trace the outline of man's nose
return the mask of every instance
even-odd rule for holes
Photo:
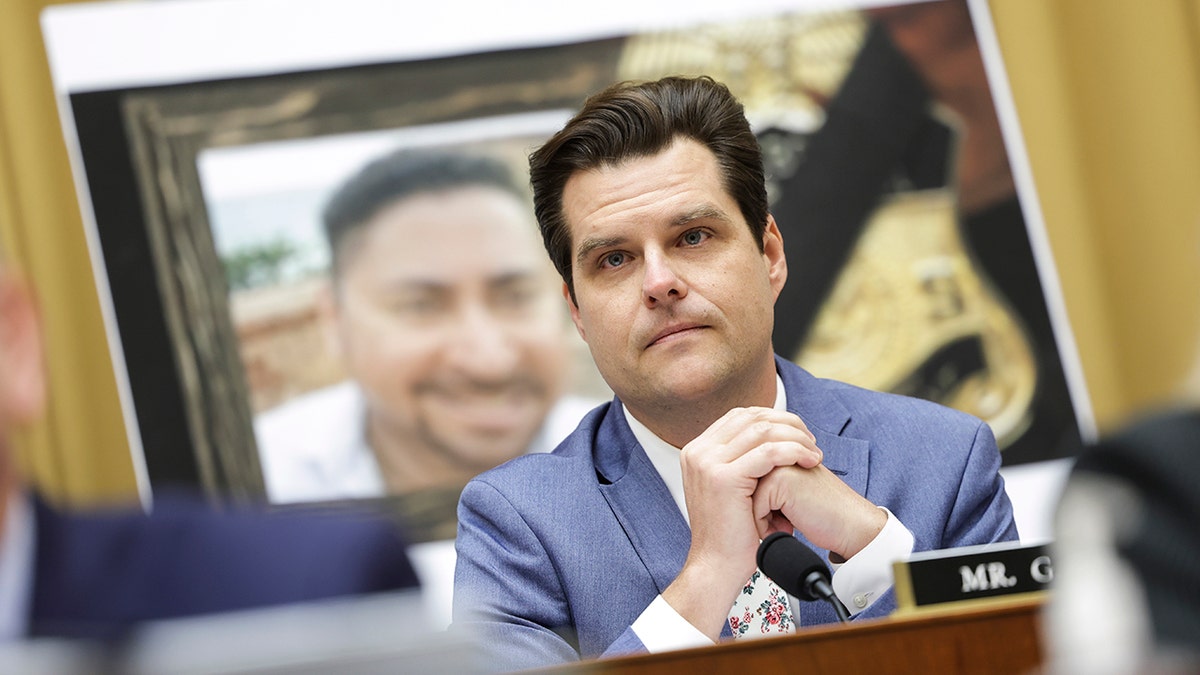
[[[687,286],[674,268],[672,261],[664,252],[651,250],[646,252],[644,259],[643,282],[643,301],[647,307],[653,307],[665,302],[673,302],[687,295]]]
[[[508,378],[519,365],[520,357],[518,345],[513,336],[513,325],[499,317],[481,302],[462,309],[459,316],[446,337],[446,351],[450,365],[471,376],[483,380]]]

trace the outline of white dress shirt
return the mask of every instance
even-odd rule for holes
[[[892,562],[907,557],[913,552],[914,536],[890,511],[884,509],[888,520],[880,532],[864,549],[844,563],[831,565],[834,570],[832,584],[835,593],[853,615],[865,610],[892,585]],[[711,640],[680,615],[659,595],[642,613],[631,627],[650,653],[714,644]],[[634,434],[665,483],[685,520],[690,523],[685,501],[679,450],[658,437],[623,408],[626,419]],[[776,376],[777,390],[774,409],[786,411],[786,394],[781,377]],[[797,599],[789,596],[792,612],[799,626],[799,608]]]

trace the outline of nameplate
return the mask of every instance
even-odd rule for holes
[[[1018,542],[914,553],[908,560],[894,562],[893,567],[898,610],[989,598],[1034,593],[1046,590],[1053,578],[1053,570],[1047,544],[1021,546]]]

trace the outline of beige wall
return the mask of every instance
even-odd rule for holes
[[[1100,428],[1113,428],[1141,408],[1168,399],[1183,381],[1197,348],[1200,299],[1200,0],[992,0],[992,11],[1025,136],[1070,317]],[[52,396],[47,421],[18,439],[36,478],[53,494],[84,502],[133,497],[135,481],[77,204],[50,86],[37,17],[45,0],[5,0],[0,13],[0,232],[9,255],[36,283],[45,314]]]

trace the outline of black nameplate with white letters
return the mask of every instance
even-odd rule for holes
[[[1053,578],[1053,570],[1047,545],[1029,545],[997,544],[919,553],[894,564],[898,607],[908,608],[993,597],[1028,593],[1046,590]]]

